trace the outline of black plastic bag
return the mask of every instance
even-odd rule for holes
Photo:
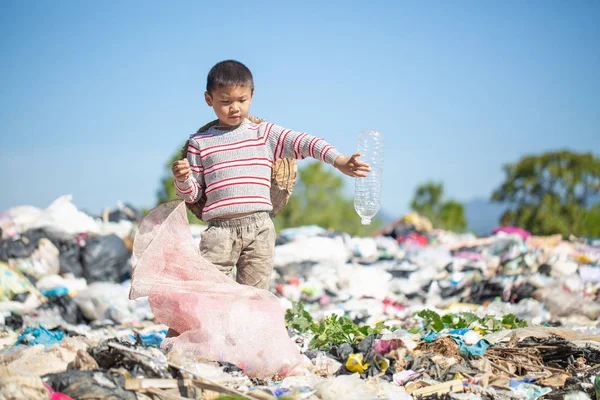
[[[88,371],[70,370],[65,372],[56,374],[46,375],[44,379],[54,391],[62,393],[74,399],[93,399],[126,400],[138,400],[135,392],[124,390],[125,380],[123,376],[113,373],[108,373],[97,371]]]
[[[142,212],[138,209],[129,204],[126,204],[116,209],[111,211],[108,216],[108,220],[111,222],[118,222],[122,220],[130,221],[134,222],[138,222],[142,220],[144,216]]]
[[[0,242],[0,261],[6,261],[10,258],[26,258],[30,256],[38,246],[40,239],[45,238],[49,240],[59,251],[60,274],[71,273],[78,278],[83,276],[83,269],[80,259],[80,246],[77,242],[75,235],[70,234],[50,228],[40,228],[24,232],[19,239],[15,240],[8,239]]]
[[[81,247],[78,242],[75,235],[65,233],[57,230],[46,229],[44,230],[40,230],[54,245],[59,251],[60,274],[65,274],[69,273],[78,278],[83,277],[83,267],[81,261]]]
[[[90,283],[98,281],[119,283],[122,282],[122,277],[127,275],[131,268],[129,261],[131,256],[122,239],[115,235],[108,235],[106,236],[94,236],[86,238],[86,243],[81,252],[81,258],[83,266],[83,277]]]
[[[26,234],[23,234],[20,238],[16,239],[8,239],[0,241],[0,261],[6,262],[10,259],[21,258],[27,258],[34,252],[37,247],[39,239],[31,238]]]
[[[45,303],[41,305],[38,309],[44,310],[45,309],[58,309],[62,317],[67,323],[75,325],[82,323],[89,323],[90,321],[86,319],[81,311],[73,299],[69,295],[60,296],[52,297]]]

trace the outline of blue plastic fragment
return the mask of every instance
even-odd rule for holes
[[[36,328],[28,327],[18,338],[15,345],[24,344],[31,346],[41,344],[48,346],[58,343],[64,338],[64,332],[57,330],[53,331],[47,330],[44,326],[40,326]]]
[[[47,290],[44,290],[40,292],[43,296],[48,297],[58,297],[66,295],[70,294],[69,293],[69,289],[63,286],[62,286]]]
[[[167,330],[163,330],[140,335],[141,340],[143,345],[148,346],[153,346],[160,347],[161,343],[165,339],[167,334]],[[136,341],[136,335],[130,335],[132,340]]]

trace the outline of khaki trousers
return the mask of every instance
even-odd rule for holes
[[[218,267],[220,271],[231,277],[233,268],[237,267],[235,280],[239,283],[263,289],[268,289],[273,269],[275,240],[275,229],[268,212],[258,212],[248,216],[232,219],[216,219],[210,220],[208,229],[201,234],[200,251],[203,257]]]

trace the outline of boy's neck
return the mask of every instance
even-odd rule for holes
[[[225,125],[223,124],[219,121],[215,127],[216,129],[221,130],[234,130],[240,127],[243,123],[243,121],[239,124],[236,126]]]

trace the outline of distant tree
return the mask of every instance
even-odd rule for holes
[[[590,153],[579,153],[568,151],[558,151],[524,157],[516,163],[504,165],[505,181],[492,194],[492,201],[506,203],[511,208],[502,216],[503,223],[519,226],[535,234],[542,235],[560,233],[564,235],[591,236],[600,236],[600,204],[593,204],[593,199],[597,199],[600,192],[600,159]]]
[[[452,200],[442,201],[444,193],[443,184],[430,181],[417,187],[411,204],[411,208],[423,216],[427,217],[435,227],[458,232],[465,232],[467,225],[465,217],[464,206],[459,202]]]
[[[354,208],[354,202],[352,198],[346,198],[343,193],[344,186],[342,175],[336,171],[330,171],[322,162],[312,162],[298,170],[298,180],[288,204],[274,220],[277,229],[307,225],[317,225],[325,228],[343,231],[355,235],[368,235],[382,226],[379,218],[373,219],[371,225],[363,226]]]
[[[278,230],[290,227],[315,224],[324,228],[338,230],[357,235],[368,235],[382,226],[378,218],[373,219],[372,224],[368,226],[361,225],[360,218],[354,210],[353,199],[345,198],[343,194],[343,180],[341,174],[336,171],[328,171],[322,162],[313,162],[299,169],[297,182],[289,202],[282,212],[274,220],[275,225]],[[161,181],[160,189],[157,193],[158,204],[177,198],[171,170],[171,164],[181,156],[178,150],[171,158],[165,166],[165,174]],[[191,223],[203,223],[191,214],[188,210],[188,216]]]

